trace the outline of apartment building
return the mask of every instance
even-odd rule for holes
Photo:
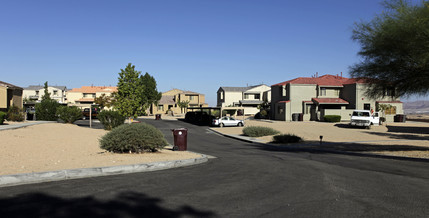
[[[181,89],[173,89],[166,92],[163,92],[160,100],[157,105],[152,104],[148,112],[150,114],[166,114],[169,110],[174,114],[186,113],[186,109],[182,110],[179,105],[179,103],[184,101],[188,102],[188,107],[205,107],[209,105],[205,103],[205,95],[196,92],[180,90]]]
[[[244,87],[220,87],[217,92],[217,107],[244,107],[244,114],[249,115],[253,115],[259,112],[258,106],[265,101],[270,103],[271,99],[271,88],[268,86],[263,84],[261,85],[252,86]]]
[[[117,87],[105,86],[83,86],[80,88],[74,88],[71,90],[67,92],[67,103],[70,105],[77,106],[83,109],[84,108],[89,108],[94,102],[95,98],[96,98],[104,94],[109,97],[112,93],[117,91]]]
[[[24,107],[23,106],[22,93],[23,95],[23,88],[1,81],[0,82],[0,111],[8,112],[10,106],[14,105],[20,108]]]
[[[42,100],[42,96],[44,96],[44,86],[36,85],[31,85],[23,89],[23,97],[26,101],[31,102],[39,102]],[[59,102],[60,103],[66,103],[67,101],[67,90],[66,86],[48,86],[48,92],[50,95],[51,99],[53,99]]]
[[[366,85],[363,80],[348,78],[336,75],[326,75],[318,77],[301,77],[276,84],[271,86],[271,118],[277,120],[292,121],[296,114],[303,114],[303,120],[322,120],[325,115],[340,115],[342,120],[350,120],[350,115],[353,110],[376,110],[378,104],[386,104],[390,105],[392,109],[385,112],[386,121],[393,121],[395,114],[403,114],[403,108],[402,103],[399,98],[394,98],[387,96],[381,99],[371,99],[365,95]]]

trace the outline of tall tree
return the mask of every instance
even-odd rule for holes
[[[141,76],[140,78],[140,82],[141,84],[144,88],[142,95],[142,106],[141,110],[144,111],[153,104],[157,104],[160,99],[161,99],[162,95],[162,93],[157,91],[157,84],[155,78],[150,75],[146,72],[145,75]]]
[[[361,45],[361,49],[359,53],[363,60],[350,68],[352,77],[359,78],[365,78],[369,84],[368,89],[366,94],[371,97],[383,97],[390,94],[393,97],[415,95],[426,95],[429,91],[429,1],[425,0],[418,4],[413,4],[405,0],[384,1],[385,11],[381,14],[377,15],[374,19],[368,22],[364,22],[356,23],[353,32],[352,39],[356,41]]]
[[[50,97],[50,93],[48,91],[48,84],[47,80],[44,84],[44,95],[42,97],[42,101],[44,100],[48,100],[52,99]]]
[[[44,94],[40,103],[35,104],[36,114],[36,119],[39,120],[43,120],[54,121],[58,119],[57,114],[56,116],[56,111],[59,106],[59,103],[55,100],[50,98],[50,94],[48,91],[48,82],[45,82],[44,87]]]
[[[130,63],[125,67],[125,70],[121,68],[121,72],[119,73],[117,89],[118,89],[115,97],[116,101],[115,106],[121,115],[128,117],[133,117],[137,116],[142,103],[142,93],[144,92],[144,88],[141,84],[139,77],[141,72],[135,70],[135,66]]]

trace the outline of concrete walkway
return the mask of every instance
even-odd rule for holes
[[[74,179],[90,177],[105,176],[122,174],[154,171],[175,168],[189,166],[203,163],[208,161],[208,157],[202,154],[201,157],[192,159],[158,162],[142,164],[126,165],[118,166],[100,167],[92,168],[74,169],[54,171],[33,173],[18,174],[10,175],[6,175],[0,176],[0,187],[19,185],[26,184],[57,181],[69,179]]]

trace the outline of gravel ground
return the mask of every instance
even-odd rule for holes
[[[304,139],[303,145],[314,145],[319,143],[319,137],[323,135],[323,141],[334,144],[323,146],[326,148],[337,150],[352,151],[366,153],[371,153],[398,156],[424,158],[429,158],[429,123],[416,122],[396,123],[390,123],[380,126],[375,126],[370,129],[350,128],[347,123],[302,122],[263,121],[259,120],[246,120],[246,126],[263,126],[273,128],[285,134],[294,134]],[[216,128],[216,130],[225,134],[242,135],[242,131],[243,127],[227,127],[225,128]],[[272,135],[258,138],[269,144],[272,140]]]
[[[0,158],[0,175],[50,171],[66,169],[85,168],[122,165],[188,159],[200,157],[200,155],[190,152],[174,152],[169,149],[164,149],[155,153],[131,154],[114,154],[101,149],[98,142],[99,138],[108,132],[104,130],[84,128],[70,124],[48,123],[17,129],[0,131],[0,145],[1,149]],[[8,124],[13,126],[13,123]]]

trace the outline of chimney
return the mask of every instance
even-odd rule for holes
[[[318,76],[318,72],[316,72],[316,79]]]
[[[341,79],[343,76],[341,71],[341,73]]]

